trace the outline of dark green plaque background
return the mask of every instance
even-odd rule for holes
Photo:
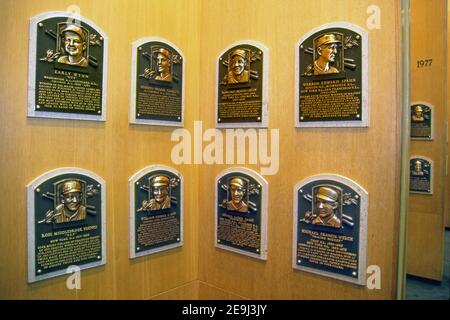
[[[166,121],[173,121],[182,123],[183,85],[183,68],[184,60],[180,53],[171,46],[166,43],[158,41],[151,41],[138,46],[136,56],[137,56],[136,79],[136,119],[142,119]],[[147,79],[139,75],[144,74],[146,68],[154,68],[155,61],[152,57],[152,62],[146,54],[151,54],[152,47],[163,47],[171,51],[172,55],[177,55],[179,58],[179,63],[172,62],[172,73],[173,77],[172,81],[161,81],[151,78]],[[167,110],[163,113],[154,112],[150,112],[142,107],[142,100],[147,99],[142,96],[145,87],[150,88],[156,88],[161,96],[160,100],[166,96],[167,98],[170,90],[172,96],[180,101],[178,102],[180,103],[172,104],[172,110]],[[158,99],[158,94],[153,93],[154,99]]]
[[[179,184],[176,188],[171,187],[171,196],[177,198],[177,203],[172,202],[170,208],[166,209],[151,211],[143,211],[137,212],[138,208],[140,208],[143,201],[149,199],[149,193],[141,188],[143,186],[149,186],[149,178],[155,175],[164,175],[169,177],[170,179],[175,178],[179,179],[178,175],[166,170],[156,170],[142,176],[134,185],[135,191],[135,242],[134,246],[135,254],[143,253],[146,251],[152,250],[170,245],[176,243],[180,243],[181,239],[181,190],[183,181],[180,180]],[[139,228],[141,224],[141,217],[160,217],[174,213],[176,218],[178,231],[173,237],[162,242],[156,243],[152,245],[145,245],[139,242]],[[137,250],[138,246],[140,250]]]
[[[35,268],[34,272],[36,276],[41,276],[55,271],[64,270],[71,265],[82,266],[89,263],[101,261],[102,255],[102,213],[101,184],[97,181],[89,176],[78,174],[62,174],[45,181],[35,188],[35,246],[34,250]],[[95,214],[87,212],[86,219],[80,221],[76,221],[63,223],[37,223],[45,218],[45,215],[48,210],[54,210],[55,206],[54,201],[41,195],[47,192],[54,193],[54,183],[69,178],[73,178],[85,181],[87,186],[91,185],[98,190],[98,194],[86,198],[86,205],[95,207]],[[94,258],[81,260],[69,252],[64,252],[72,262],[68,263],[63,263],[59,266],[50,268],[44,268],[38,262],[38,247],[44,245],[48,245],[53,241],[64,241],[65,243],[78,239],[85,239],[89,237],[95,237],[99,235],[98,242],[99,249]],[[71,230],[84,229],[93,226],[98,227],[93,230],[86,230],[71,232]],[[51,232],[52,236],[43,237],[43,235],[50,234]],[[39,274],[37,270],[43,270]],[[69,239],[69,234],[73,239]]]
[[[225,175],[220,178],[220,181],[217,186],[217,198],[219,202],[217,205],[218,206],[216,226],[218,244],[241,250],[255,254],[261,254],[261,228],[262,216],[261,218],[262,210],[261,206],[262,204],[261,197],[267,196],[261,193],[263,191],[259,187],[260,194],[249,194],[247,189],[248,200],[256,204],[257,210],[255,211],[250,210],[246,213],[230,211],[220,206],[223,199],[229,200],[227,191],[221,188],[221,184],[228,184],[228,180],[233,177],[242,177],[248,180],[248,186],[252,184],[256,186],[260,185],[258,181],[252,178],[252,177],[241,172],[233,172]],[[233,217],[240,217],[254,220],[253,224],[249,222],[247,226],[255,228],[259,238],[259,245],[257,248],[243,244],[238,244],[234,241],[239,239],[225,240],[220,237],[219,232],[220,223],[221,219],[229,220],[231,219],[223,215],[229,215]],[[243,199],[247,204],[246,198]]]
[[[299,106],[299,117],[298,121],[301,123],[323,121],[362,121],[362,93],[363,89],[362,76],[362,47],[363,43],[361,35],[349,29],[348,28],[331,28],[323,29],[315,33],[302,42],[298,49],[299,56]],[[357,65],[354,70],[344,66],[344,71],[336,74],[313,75],[309,76],[304,74],[308,66],[314,63],[313,54],[304,51],[313,47],[313,39],[319,36],[331,32],[335,32],[342,33],[344,41],[349,35],[354,40],[358,40],[358,45],[341,51],[344,52],[344,58],[348,59],[352,59],[351,64]],[[331,89],[335,84],[340,84],[349,79],[354,79],[356,88],[339,91],[340,92],[355,93],[359,100],[359,106],[355,112],[347,115],[342,115],[342,110],[337,109],[333,103],[327,100],[330,97],[326,94],[318,99],[314,106],[314,111],[317,115],[303,109],[304,99],[308,96],[319,96],[317,92],[311,93],[306,93],[301,91],[305,89],[305,83],[313,82],[321,84],[321,87],[324,92]]]
[[[68,17],[55,17],[40,21],[42,26],[37,25],[36,53],[35,110],[41,112],[55,112],[75,114],[83,114],[102,115],[103,82],[103,72],[104,44],[100,34],[93,28],[86,23],[81,21],[81,26],[87,29],[91,36],[95,36],[102,45],[89,45],[89,63],[87,67],[74,66],[56,62],[57,61],[50,62],[40,60],[47,56],[47,50],[52,50],[56,53],[56,39],[49,34],[57,35],[57,24],[68,20]],[[70,104],[70,108],[64,108],[60,106],[51,104],[46,104],[39,100],[40,94],[39,83],[44,82],[49,83],[50,79],[45,79],[46,76],[59,78],[71,87],[70,94],[77,97],[78,103]],[[95,100],[85,94],[85,92],[73,88],[73,80],[81,80],[88,89],[99,89],[100,95],[96,95]],[[88,107],[85,103],[93,103],[92,107]],[[60,99],[64,101],[63,96],[60,95]]]
[[[426,139],[428,140],[432,138],[432,109],[426,105],[420,104],[416,104],[411,106],[411,132],[410,134],[411,138],[422,139]],[[419,121],[413,121],[414,108],[419,105],[423,108],[423,116],[424,120],[419,122]]]
[[[410,158],[410,192],[429,194],[431,193],[431,182],[432,184],[431,177],[432,169],[431,163],[424,159],[420,158]],[[422,170],[424,174],[419,176],[417,175],[413,175],[416,160],[420,160],[422,163]]]
[[[242,44],[233,47],[226,51],[218,60],[218,85],[217,89],[218,95],[217,99],[218,105],[217,118],[217,123],[238,123],[245,122],[262,123],[263,90],[263,70],[264,54],[263,50],[248,44]],[[256,71],[258,75],[258,79],[254,79],[250,78],[248,83],[228,84],[221,84],[228,71],[228,67],[223,64],[224,61],[228,61],[229,53],[237,49],[248,49],[260,55],[261,59],[250,62],[250,71]],[[232,97],[234,92],[238,92],[241,90],[247,90],[249,89],[256,89],[255,93],[255,97],[245,98],[244,102],[257,102],[259,105],[259,109],[258,114],[252,117],[248,117],[240,116],[233,111],[230,107],[222,105],[226,102],[223,98],[224,92],[230,92]],[[247,107],[243,106],[238,106],[234,105],[233,108],[241,109],[245,112]]]

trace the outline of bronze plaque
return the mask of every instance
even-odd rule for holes
[[[183,180],[181,175],[176,171],[168,167],[162,166],[151,166],[141,170],[130,178],[130,258],[134,258],[182,246],[183,242]]]
[[[225,50],[220,56],[218,60],[217,89],[216,103],[217,107],[216,114],[216,121],[217,127],[267,127],[267,96],[268,80],[267,76],[268,66],[268,49],[261,44],[254,42],[240,42]]]
[[[267,252],[266,246],[267,230],[267,182],[260,176],[256,173],[248,169],[229,169],[219,176],[216,187],[217,202],[216,209],[216,246],[220,248],[235,252],[260,259],[266,260]]]
[[[83,269],[99,266],[106,263],[105,236],[105,185],[103,179],[93,173],[77,168],[62,168],[43,174],[28,185],[28,282],[33,282],[65,274],[69,267],[76,266]]]
[[[301,182],[294,188],[295,216],[294,226],[296,227],[293,242],[293,268],[346,281],[361,285],[365,285],[366,266],[367,220],[368,198],[367,192],[351,180],[341,176],[324,174],[308,178]]]
[[[433,139],[433,114],[432,107],[424,103],[415,103],[411,105],[410,116],[411,122],[410,135],[413,140],[429,140]]]
[[[183,83],[184,71],[184,58],[180,50],[166,40],[158,38],[144,38],[133,43],[132,80],[131,122],[139,124],[165,125],[172,126],[183,126],[184,87]]]
[[[414,156],[410,158],[410,192],[413,193],[432,194],[433,190],[433,161],[425,157],[419,156]]]
[[[87,120],[105,120],[105,104],[107,39],[105,35],[98,27],[82,18],[76,20],[63,13],[46,13],[30,19],[29,94],[28,116],[33,117],[65,118]]]
[[[296,127],[361,127],[368,126],[368,81],[367,70],[368,66],[367,59],[368,45],[367,32],[361,28],[345,23],[334,23],[314,30],[297,43],[296,98]]]

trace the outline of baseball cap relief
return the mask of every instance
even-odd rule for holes
[[[158,176],[154,178],[153,178],[151,182],[151,185],[154,187],[164,186],[168,186],[170,182],[169,178],[165,176]]]
[[[246,51],[242,49],[238,49],[234,50],[231,54],[231,58],[233,58],[235,56],[239,56],[245,59],[246,57]]]
[[[72,192],[81,192],[81,183],[77,181],[69,181],[62,184],[61,191],[62,194],[66,194]]]
[[[81,29],[83,28],[73,25],[68,25],[62,29],[61,32],[62,35],[67,32],[69,31],[73,32],[77,34],[81,37],[84,42],[85,40],[85,32]]]
[[[234,186],[233,185],[238,187],[243,188],[245,187],[245,183],[243,179],[239,178],[234,178],[230,180],[230,186]]]
[[[170,51],[164,48],[159,48],[159,49],[154,51],[153,53],[155,56],[159,54],[165,55],[164,56],[168,59],[170,59]]]
[[[323,45],[338,43],[342,42],[338,39],[337,38],[335,34],[326,34],[315,40],[316,42],[316,46],[317,48]]]
[[[316,195],[316,197],[322,200],[324,200],[328,202],[334,202],[338,201],[338,193],[334,190],[332,188],[324,187],[320,187]]]

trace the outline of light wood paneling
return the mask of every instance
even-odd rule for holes
[[[93,1],[82,0],[74,2],[80,7],[81,15],[93,21],[104,30],[109,38],[109,58],[107,88],[107,119],[106,123],[47,119],[30,119],[26,118],[27,98],[28,24],[29,18],[46,11],[63,11],[75,1],[50,0],[36,1],[3,1],[0,22],[3,32],[2,50],[5,54],[1,62],[0,73],[2,80],[0,91],[0,135],[1,143],[0,198],[3,203],[0,216],[0,251],[4,258],[0,262],[0,298],[115,299],[146,299],[196,279],[198,270],[197,223],[197,192],[198,168],[191,166],[179,166],[175,168],[184,175],[186,187],[185,192],[185,240],[182,248],[130,261],[128,257],[128,178],[140,169],[151,164],[161,164],[172,166],[170,152],[173,144],[170,140],[172,129],[133,125],[128,124],[130,85],[131,42],[146,36],[158,36],[168,39],[182,50],[186,58],[186,107],[185,122],[188,129],[198,117],[198,46],[200,1],[151,1],[141,0],[129,1],[111,0]],[[81,167],[95,172],[107,181],[107,264],[102,267],[82,272],[81,289],[77,292],[67,290],[65,286],[66,277],[61,277],[29,285],[26,282],[26,184],[39,175],[49,170],[66,166]]]
[[[429,275],[440,275],[442,272],[442,262],[438,260],[439,256],[443,254],[443,246],[436,242],[437,236],[433,231],[440,222],[442,225],[442,219],[440,215],[432,214],[424,214],[422,211],[418,212],[410,211],[408,219],[409,219],[408,232],[410,236],[421,241],[415,240],[413,246],[408,243],[408,267],[412,268],[407,273],[436,280],[442,280],[436,276],[432,277]],[[429,263],[421,263],[416,260],[423,260]],[[430,244],[436,244],[436,247],[430,247]],[[437,263],[431,263],[435,261]]]
[[[448,93],[450,89],[450,55],[448,51],[449,44],[450,40],[450,19],[448,18],[450,14],[450,1],[447,1],[447,77],[446,84],[447,88],[446,92],[447,110],[447,154],[448,156],[449,144],[448,138],[449,134],[449,130],[448,123],[450,123],[450,112],[448,112],[448,107],[450,104],[450,94]],[[446,192],[445,191],[446,207],[446,223],[445,221],[446,228],[450,228],[450,176],[449,172],[450,170],[450,166],[448,158],[447,159]]]
[[[407,242],[407,273],[435,280],[442,280],[444,252],[444,216],[445,179],[446,133],[446,121],[447,117],[446,104],[446,66],[447,58],[446,51],[447,9],[444,1],[436,0],[431,1],[411,0],[411,101],[425,101],[434,105],[435,133],[434,141],[411,141],[411,155],[422,155],[434,160],[434,190],[433,195],[426,195],[410,194]],[[433,59],[431,67],[417,68],[417,60]]]
[[[269,110],[270,128],[280,130],[280,168],[276,175],[266,177],[270,184],[268,238],[268,256],[267,263],[218,249],[214,247],[214,196],[211,192],[215,176],[227,166],[203,166],[200,172],[200,218],[199,222],[200,240],[199,280],[228,292],[252,299],[294,299],[317,298],[334,299],[393,298],[395,291],[399,192],[400,90],[399,52],[400,48],[400,4],[395,1],[338,1],[283,1],[283,6],[273,1],[247,1],[228,0],[224,1],[204,1],[202,9],[202,26],[201,57],[202,91],[200,112],[204,129],[214,127],[214,105],[216,58],[221,51],[235,41],[249,39],[261,42],[270,48]],[[381,29],[369,31],[370,52],[369,65],[371,112],[370,128],[327,128],[295,129],[293,108],[294,100],[294,44],[308,31],[323,24],[338,21],[348,21],[366,29],[367,7],[373,4],[380,6],[382,21]],[[335,173],[350,177],[369,191],[369,197],[367,265],[379,265],[382,271],[382,290],[370,290],[366,288],[292,269],[292,188],[300,180],[319,173]],[[249,167],[258,170],[254,165]]]
[[[107,106],[108,114],[106,123],[26,118],[28,18],[44,11],[65,10],[73,1],[42,0],[38,2],[6,0],[2,2],[0,25],[5,34],[0,48],[6,54],[1,62],[0,75],[4,81],[0,89],[0,135],[1,143],[0,198],[4,204],[0,217],[0,252],[9,258],[0,260],[0,298],[115,299],[189,299],[199,297],[203,299],[281,299],[323,298],[328,299],[370,299],[393,298],[395,293],[398,219],[400,128],[400,8],[398,2],[386,0],[337,1],[272,1],[268,0],[164,1],[78,0],[82,15],[97,23],[110,38]],[[280,171],[275,175],[266,177],[270,183],[268,237],[268,262],[263,262],[214,248],[214,178],[226,165],[177,166],[185,179],[185,243],[182,248],[130,261],[128,257],[128,178],[143,166],[160,163],[171,166],[170,151],[174,144],[169,140],[172,129],[128,125],[131,42],[145,36],[158,36],[166,38],[178,46],[186,56],[186,128],[193,133],[193,120],[202,119],[204,130],[214,127],[214,106],[216,58],[220,51],[237,40],[249,39],[260,41],[270,49],[269,92],[270,128],[280,130]],[[107,182],[107,265],[82,272],[82,290],[68,291],[63,277],[26,285],[26,218],[25,185],[43,172],[62,166],[77,166],[96,172]],[[348,21],[365,28],[368,6],[374,4],[381,8],[381,30],[370,30],[370,76],[371,123],[369,128],[295,129],[293,112],[294,86],[294,45],[308,30],[329,22]],[[325,172],[344,175],[361,184],[369,193],[368,265],[379,265],[382,272],[382,289],[373,290],[291,269],[292,235],[292,188],[301,178]]]
[[[198,299],[203,300],[246,300],[247,298],[237,295],[201,281],[199,281],[199,294]]]
[[[198,299],[199,293],[199,283],[198,279],[188,283],[181,286],[162,293],[155,296],[151,297],[151,300],[193,300]]]

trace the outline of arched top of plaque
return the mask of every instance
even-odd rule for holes
[[[215,120],[217,128],[267,128],[269,121],[268,106],[269,62],[269,51],[268,47],[261,43],[253,40],[244,40],[235,42],[223,50],[217,57],[215,109]]]
[[[293,240],[293,268],[365,286],[366,276],[366,260],[368,213],[368,192],[354,181],[341,175],[331,174],[319,174],[305,179],[296,184],[293,190],[294,205]],[[340,254],[336,250],[336,256],[333,256],[333,245],[330,246],[329,256],[315,256],[321,247],[314,247],[304,250],[314,243],[323,242],[327,246],[336,241],[347,253],[353,257],[351,262],[339,261]]]
[[[173,43],[163,38],[157,37],[146,37],[137,40],[132,43],[131,88],[129,122],[135,124],[142,124],[164,126],[184,127],[184,126],[185,68],[185,57],[181,50]]]
[[[368,200],[368,192],[361,186],[356,182],[344,176],[336,174],[327,173],[321,174],[311,176],[300,181],[294,187],[294,194],[296,194],[298,190],[300,190],[302,186],[306,185],[311,182],[314,182],[320,180],[332,180],[346,185],[353,189],[361,198],[361,203],[365,206],[362,208],[367,210]]]
[[[256,172],[250,169],[238,167],[234,167],[225,170],[216,176],[215,205],[215,243],[216,247],[262,260],[267,260],[267,234],[268,212],[268,182],[260,175]],[[226,231],[230,222],[237,229],[241,223],[248,223],[247,232],[246,240],[233,238],[242,234],[239,232],[235,233]]]
[[[414,155],[410,157],[410,181],[409,185],[410,189],[410,193],[433,195],[434,167],[434,161],[430,158],[420,155]]]
[[[84,17],[66,12],[46,12],[31,18],[29,28],[29,67],[28,90],[28,117],[34,117],[102,121],[106,121],[106,100],[108,49],[108,38],[105,32],[93,22]]]
[[[251,177],[260,183],[262,187],[267,188],[268,188],[268,183],[266,179],[261,175],[257,172],[251,169],[242,167],[233,167],[224,170],[217,175],[215,179],[217,183],[222,177],[231,173],[242,173]]]
[[[421,155],[412,155],[410,158],[410,160],[417,159],[424,160],[428,162],[429,163],[434,164],[434,162],[431,158]]]
[[[30,283],[66,274],[67,268],[75,265],[81,270],[95,267],[106,264],[106,188],[105,181],[98,175],[85,169],[70,167],[65,167],[46,172],[35,179],[27,185],[27,223],[28,245],[28,282]],[[59,245],[70,249],[66,253],[67,261],[53,261],[51,265],[45,256],[57,250]],[[80,242],[87,242],[90,248],[81,253],[77,247]]]
[[[434,140],[434,124],[435,120],[434,113],[435,107],[431,103],[423,101],[415,101],[410,103],[410,122],[411,126],[410,133],[412,140]]]
[[[63,167],[57,169],[51,170],[39,176],[32,181],[27,185],[27,189],[33,188],[45,181],[56,176],[64,174],[77,174],[89,176],[94,179],[97,180],[103,187],[105,184],[105,182],[103,178],[91,171],[85,169],[74,167]]]
[[[175,169],[168,166],[162,165],[151,165],[141,169],[129,178],[129,182],[134,183],[138,180],[143,176],[151,172],[160,170],[167,171],[177,176],[181,179],[183,179],[183,178],[182,174]]]
[[[368,32],[359,26],[346,22],[334,22],[315,28],[303,36],[295,45],[295,123],[296,127],[369,127],[370,106],[368,92],[369,86],[369,74],[368,55],[369,49]]]
[[[129,232],[130,236],[129,241],[129,257],[132,259],[160,252],[183,246],[183,221],[184,203],[183,199],[184,189],[184,180],[182,174],[176,170],[170,167],[162,165],[152,165],[144,168],[132,175],[129,179]],[[144,239],[149,237],[148,231],[156,225],[150,223],[148,218],[157,219],[161,219],[160,228],[167,228],[167,230],[161,229],[159,231],[169,238],[166,239],[160,239],[151,243],[146,243]],[[158,199],[153,193],[157,193]]]

